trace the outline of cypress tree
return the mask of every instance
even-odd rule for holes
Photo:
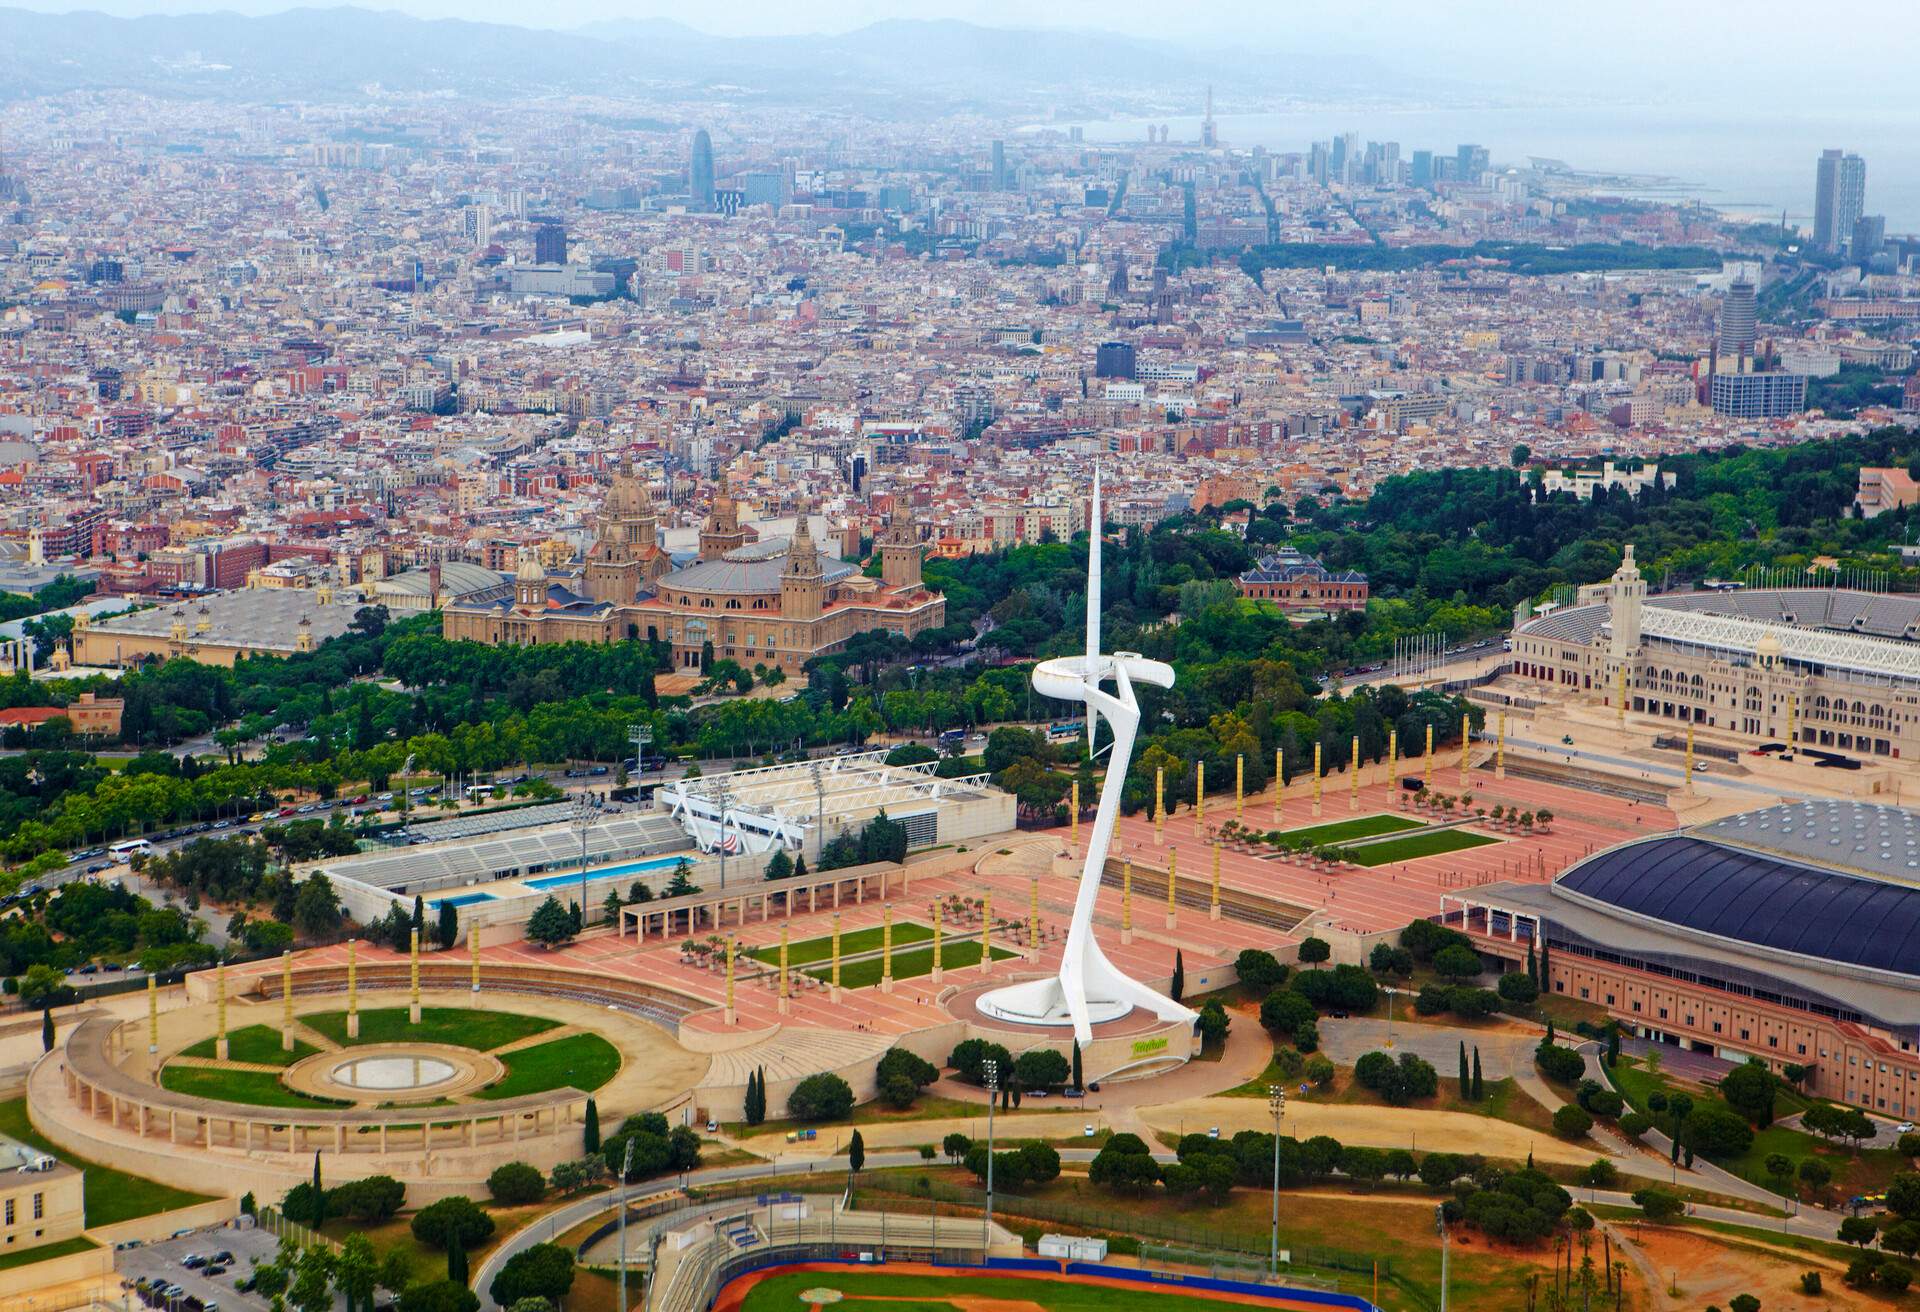
[[[1611,1069],[1617,1061],[1620,1050],[1620,1034],[1618,1025],[1609,1025],[1606,1053],[1606,1065]]]
[[[601,1135],[595,1098],[589,1097],[586,1104],[584,1119],[584,1150],[587,1155],[597,1154],[601,1148]]]
[[[412,929],[421,932],[424,938],[425,925],[423,896],[416,894],[412,917]]]
[[[314,1155],[313,1178],[311,1184],[313,1197],[311,1221],[313,1228],[317,1231],[323,1226],[326,1212],[325,1196],[322,1184],[321,1159],[320,1152],[316,1151]]]
[[[1526,971],[1537,987],[1540,982],[1538,963],[1533,942],[1530,938],[1528,946],[1526,961]]]
[[[1472,1073],[1472,1099],[1477,1102],[1483,1098],[1484,1090],[1481,1066],[1477,1044],[1473,1052]]]
[[[452,1239],[447,1251],[447,1279],[465,1289],[469,1282],[469,1265],[465,1245],[456,1233]]]
[[[1072,1083],[1075,1089],[1084,1089],[1082,1053],[1076,1038],[1073,1043],[1071,1063]]]
[[[1463,1100],[1470,1100],[1473,1095],[1472,1086],[1469,1073],[1468,1060],[1464,1040],[1459,1042],[1458,1063],[1458,1074],[1460,1095]]]
[[[1539,945],[1539,977],[1537,982],[1542,992],[1550,992],[1549,957],[1549,950],[1547,941],[1542,934]]]
[[[1170,998],[1175,1002],[1181,1001],[1184,990],[1184,970],[1183,955],[1180,950],[1176,948],[1176,958],[1173,969],[1170,990]]]
[[[44,1053],[52,1051],[55,1043],[55,1026],[49,1008],[43,1008],[43,1018],[41,1030],[41,1039]]]

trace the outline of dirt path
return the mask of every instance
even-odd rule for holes
[[[1375,1106],[1289,1102],[1281,1130],[1304,1138],[1326,1134],[1347,1145],[1444,1151],[1522,1161],[1531,1153],[1536,1161],[1585,1166],[1602,1153],[1593,1142],[1569,1143],[1504,1121],[1465,1113]],[[1177,1133],[1201,1131],[1217,1125],[1223,1138],[1243,1130],[1272,1130],[1272,1118],[1265,1099],[1212,1097],[1142,1109],[1142,1119],[1155,1129]]]

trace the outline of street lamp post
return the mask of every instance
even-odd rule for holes
[[[1280,1127],[1286,1101],[1286,1096],[1283,1086],[1276,1084],[1268,1086],[1269,1106],[1274,1118],[1270,1263],[1271,1274],[1278,1275],[1278,1199],[1280,1136]]]
[[[983,1244],[989,1243],[993,1211],[994,1187],[993,1165],[994,1149],[994,1113],[999,1087],[999,1069],[997,1060],[987,1059],[983,1064],[983,1073],[989,1096],[988,1118],[989,1122],[989,1137],[986,1178],[985,1230],[983,1234]]]
[[[619,1222],[619,1312],[628,1312],[629,1306],[627,1295],[627,1240],[626,1235],[628,1206],[626,1184],[630,1171],[634,1143],[633,1136],[629,1136],[625,1149],[620,1181]]]

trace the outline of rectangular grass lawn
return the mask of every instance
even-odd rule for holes
[[[0,1271],[49,1259],[86,1251],[98,1247],[96,1242],[81,1234],[66,1239],[0,1254]]]
[[[229,1033],[229,1059],[238,1062],[268,1065],[285,1066],[313,1055],[319,1051],[315,1046],[296,1038],[292,1052],[283,1051],[279,1029],[257,1023]],[[215,1038],[206,1038],[182,1051],[184,1056],[212,1059],[217,1055]]]
[[[932,972],[933,952],[931,946],[892,954],[893,978],[900,980],[927,975]],[[841,974],[842,987],[863,988],[878,984],[882,977],[882,962],[877,956],[856,962],[843,963]],[[977,937],[953,942],[943,942],[941,953],[943,970],[976,966],[980,959],[980,945]],[[831,967],[806,972],[821,981],[831,980]],[[1002,960],[1019,955],[1010,950],[994,947],[994,960]]]
[[[347,1013],[343,1010],[300,1016],[304,1023],[342,1045],[403,1042],[435,1043],[486,1050],[557,1027],[561,1022],[549,1018],[464,1008],[424,1007],[420,1024],[409,1024],[407,1007],[360,1010],[360,1036],[350,1039],[346,1033]]]
[[[1345,848],[1347,858],[1357,864],[1370,867],[1493,844],[1502,840],[1457,829],[1445,829],[1420,833],[1378,843]]]
[[[619,1052],[606,1040],[594,1034],[577,1034],[518,1049],[498,1056],[509,1072],[503,1079],[476,1095],[487,1100],[505,1099],[565,1086],[592,1092],[611,1079],[621,1066]]]
[[[1317,825],[1281,831],[1285,837],[1297,843],[1303,841],[1315,846],[1333,845],[1357,839],[1424,827],[1421,822],[1392,814],[1380,813]]]
[[[263,1106],[299,1109],[319,1109],[336,1108],[345,1104],[301,1094],[285,1087],[273,1073],[209,1067],[170,1065],[162,1068],[160,1083],[165,1089],[205,1098]]]
[[[84,1171],[84,1219],[87,1226],[103,1226],[209,1201],[211,1196],[179,1189],[100,1165],[56,1147],[32,1126],[23,1097],[0,1102],[0,1133],[57,1158]]]
[[[788,960],[791,968],[832,959],[832,938],[831,934],[788,944]],[[883,926],[871,926],[843,933],[841,937],[842,957],[882,949]],[[932,937],[931,927],[917,922],[897,922],[893,928],[893,942],[896,949],[908,944],[930,941]],[[777,943],[753,948],[746,954],[764,963],[778,966],[779,948]]]

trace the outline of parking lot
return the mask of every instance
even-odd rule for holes
[[[140,1247],[115,1252],[115,1270],[128,1285],[143,1277],[152,1282],[168,1282],[180,1286],[184,1293],[174,1298],[153,1296],[142,1300],[152,1307],[183,1312],[194,1312],[189,1297],[218,1312],[268,1312],[270,1300],[256,1295],[238,1293],[234,1284],[252,1273],[256,1258],[260,1263],[270,1261],[278,1249],[278,1239],[265,1229],[214,1228]],[[203,1270],[189,1270],[180,1263],[191,1253],[209,1257],[222,1251],[232,1252],[233,1260],[222,1275],[207,1276]]]

